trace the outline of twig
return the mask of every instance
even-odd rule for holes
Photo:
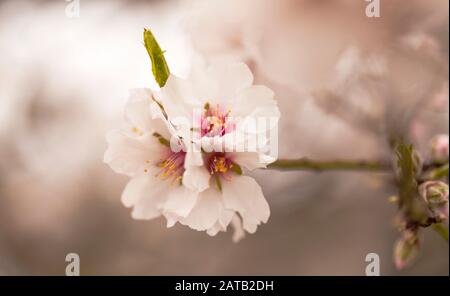
[[[299,159],[280,159],[268,165],[267,169],[286,170],[310,170],[314,171],[319,172],[327,170],[341,170],[364,171],[378,171],[391,172],[392,168],[390,164],[386,163],[373,161],[374,162],[366,161],[343,160],[321,161],[317,161],[306,158],[301,158]]]

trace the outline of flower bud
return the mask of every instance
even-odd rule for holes
[[[448,162],[449,158],[449,135],[441,134],[440,135],[436,135],[431,141],[430,145],[431,151],[431,157],[434,162],[443,163]]]
[[[443,219],[448,219],[449,195],[449,188],[447,184],[443,182],[439,181],[427,181],[419,186],[419,192],[421,196],[435,215]]]
[[[420,251],[420,243],[417,231],[415,230],[405,230],[402,235],[397,241],[394,246],[394,262],[397,269],[400,270],[411,264],[417,257]]]
[[[413,170],[414,175],[418,177],[422,174],[423,168],[423,159],[419,152],[411,146],[406,146],[402,144],[398,146],[397,151],[397,157],[394,164],[394,171],[397,177],[401,177],[403,175],[411,173],[405,170]],[[412,161],[412,165],[408,164]]]

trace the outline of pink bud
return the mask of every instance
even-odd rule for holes
[[[431,156],[434,162],[443,163],[448,161],[449,159],[449,135],[441,134],[440,135],[436,135],[431,141]]]
[[[429,181],[422,183],[419,187],[419,192],[421,196],[425,201],[430,209],[434,214],[442,219],[448,219],[449,205],[449,188],[447,184],[443,182],[439,181]]]
[[[417,231],[407,230],[402,233],[402,235],[396,242],[394,246],[394,262],[397,269],[401,270],[412,263],[417,257],[420,251],[420,244],[418,236]]]

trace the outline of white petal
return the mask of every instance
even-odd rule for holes
[[[261,156],[260,153],[256,152],[238,152],[230,154],[233,156],[231,156],[232,160],[240,166],[242,166],[248,169],[248,170],[252,170],[260,168],[265,168],[267,164],[261,160]]]
[[[192,190],[199,192],[206,190],[209,186],[210,174],[207,169],[203,166],[189,166],[191,167],[186,167],[185,171],[183,175],[183,180],[182,178],[183,185]]]
[[[183,118],[192,125],[193,108],[196,106],[200,106],[200,103],[194,92],[193,87],[189,81],[179,78],[173,75],[170,75],[164,87],[161,88],[160,95],[164,109],[171,120],[174,120],[178,119]]]
[[[152,160],[159,156],[165,148],[164,146],[157,142],[156,138],[151,135],[147,134],[140,137],[132,138],[128,136],[123,132],[118,130],[113,130],[106,135],[108,147],[104,155],[104,162],[108,164],[115,172],[127,175],[132,176],[143,171],[145,167],[149,165],[145,163],[148,160]]]
[[[197,199],[197,201],[194,207],[190,213],[186,218],[179,221],[181,224],[186,225],[196,230],[200,231],[204,231],[213,227],[218,220],[220,216],[223,205],[221,199],[220,193],[214,188],[210,188],[200,193]]]
[[[247,65],[243,63],[232,63],[222,61],[211,64],[204,74],[203,80],[204,88],[209,87],[209,93],[205,95],[210,96],[205,98],[210,100],[210,103],[222,103],[223,107],[227,107],[227,102],[231,104],[231,101],[238,93],[242,89],[249,86],[253,83],[253,76]]]
[[[235,211],[226,210],[224,207],[221,212],[219,220],[217,221],[213,227],[207,230],[207,234],[211,236],[215,236],[218,232],[222,231],[226,231],[228,226],[232,220],[235,215]]]
[[[213,236],[217,235],[219,231],[220,232],[222,230],[220,224],[218,223],[217,222],[214,226],[206,231],[208,235]]]
[[[162,207],[162,211],[166,213],[170,213],[172,217],[185,217],[189,214],[196,203],[198,193],[187,188],[183,186],[178,186],[171,190],[168,195],[167,200]]]
[[[225,231],[232,220],[232,219],[236,212],[228,210],[223,207],[222,210],[219,220],[220,221],[218,221],[223,231]],[[223,200],[222,201],[223,203]]]
[[[125,117],[127,121],[131,126],[131,130],[133,130],[134,134],[138,136],[143,134],[156,132],[168,140],[169,140],[173,132],[169,123],[164,116],[161,109],[156,102],[153,101],[152,97],[153,95],[151,90],[147,89],[132,89],[130,92],[130,96],[125,108]]]
[[[228,209],[237,211],[241,216],[243,220],[243,225],[245,230],[251,233],[254,233],[261,222],[266,223],[270,215],[270,209],[260,187],[254,179],[247,176],[236,176],[230,181],[226,181],[222,182],[223,200],[226,208]]]
[[[220,215],[219,219],[213,227],[207,230],[207,234],[211,236],[215,236],[218,232],[222,231],[226,231],[226,230],[232,219],[235,214],[233,211],[225,210],[227,209],[223,208]]]
[[[277,160],[277,157],[275,157],[270,155],[264,154],[260,154],[260,161],[266,165],[264,166],[266,166],[271,163],[272,163]]]
[[[236,243],[243,239],[245,236],[245,232],[242,225],[242,222],[239,216],[238,215],[234,215],[231,222],[232,225],[234,230],[232,238],[232,241]]]
[[[150,112],[153,119],[152,122],[153,127],[153,131],[158,133],[164,138],[170,141],[171,136],[175,134],[175,132],[173,128],[165,117],[160,106],[157,103],[153,102],[150,105]]]
[[[171,218],[170,216],[166,215],[165,214],[167,222],[166,224],[167,228],[170,228],[174,226],[178,221],[178,219],[176,218]]]
[[[152,219],[161,215],[159,209],[166,199],[167,193],[167,184],[163,181],[149,174],[142,174],[130,180],[130,181],[125,188],[122,194],[122,202],[127,207],[133,207],[132,216],[135,219]]]
[[[150,106],[152,102],[152,93],[150,89],[134,89],[130,90],[129,98],[127,103],[125,107],[125,117],[128,122],[134,127],[138,129],[143,132],[148,132],[152,130],[152,116]]]
[[[237,129],[247,132],[254,132],[259,133],[264,132],[274,127],[278,122],[280,114],[277,104],[275,100],[273,91],[266,87],[261,85],[254,85],[241,90],[234,101],[232,107],[232,116],[238,120]],[[265,124],[260,124],[259,120],[263,119],[265,120]]]
[[[203,164],[203,159],[202,154],[200,148],[198,148],[195,150],[187,151],[185,159],[185,167],[196,166],[202,166]]]

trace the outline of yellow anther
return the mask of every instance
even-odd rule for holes
[[[218,157],[220,158],[215,158],[213,162],[214,162],[214,169],[213,167],[214,172],[226,173],[227,172],[229,168],[228,169],[225,157]]]
[[[141,136],[142,134],[143,136],[143,133],[140,129],[136,127],[132,127],[132,132],[133,132]]]

